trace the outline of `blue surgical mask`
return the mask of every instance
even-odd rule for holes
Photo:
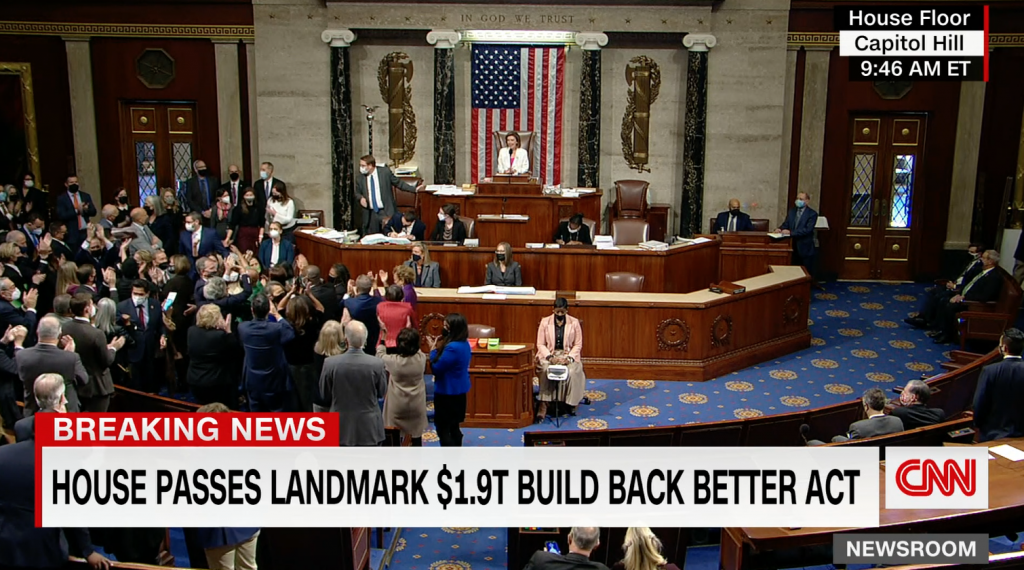
[[[269,175],[267,171],[260,171],[260,177],[265,180],[269,178]]]
[[[6,202],[7,200],[7,193],[5,192],[0,191],[0,202]]]
[[[795,206],[798,208],[802,208],[806,205],[805,201],[801,199],[797,199],[795,202]]]

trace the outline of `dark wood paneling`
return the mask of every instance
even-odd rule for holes
[[[253,25],[252,0],[180,0],[140,3],[135,0],[107,0],[103,2],[83,2],[75,0],[45,1],[31,2],[5,2],[3,20],[46,22],[165,24]]]
[[[114,189],[123,184],[123,168],[118,125],[120,101],[142,100],[161,101],[194,101],[196,106],[195,123],[198,129],[198,144],[193,153],[195,158],[204,160],[213,172],[220,172],[219,141],[217,111],[216,70],[213,43],[206,39],[184,40],[150,39],[93,38],[92,43],[93,75],[103,202],[111,201]],[[176,78],[165,89],[149,89],[136,77],[136,58],[147,48],[163,48],[176,62]]]
[[[0,62],[26,62],[31,64],[40,161],[41,177],[37,184],[48,185],[52,188],[62,186],[65,178],[74,168],[74,151],[65,41],[58,37],[0,36]],[[3,184],[15,182],[14,180],[0,180]]]
[[[1024,49],[996,49],[990,56],[990,81],[986,86],[984,115],[978,166],[979,178],[984,185],[977,190],[983,194],[982,231],[981,235],[971,235],[972,241],[979,241],[989,248],[1001,245],[994,243],[1000,214],[1006,205],[1002,202],[1006,178],[1015,176],[1021,133],[1022,115],[1024,108],[1021,103],[1021,95],[1024,91]]]
[[[871,82],[849,82],[848,58],[839,57],[839,50],[833,50],[830,62],[821,195],[812,202],[821,215],[827,216],[833,231],[819,232],[820,246],[819,263],[823,271],[830,274],[837,273],[842,259],[843,232],[835,230],[846,226],[844,211],[845,196],[849,189],[849,166],[847,158],[851,113],[860,112],[894,113],[907,112],[928,112],[928,127],[923,154],[919,159],[919,175],[912,213],[916,224],[924,224],[922,231],[916,233],[911,246],[914,257],[913,275],[919,279],[938,275],[946,231],[960,91],[960,82],[917,82],[902,100],[885,100],[878,96]]]

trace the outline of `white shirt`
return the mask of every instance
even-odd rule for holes
[[[530,169],[528,153],[524,148],[517,148],[515,152],[515,159],[511,160],[509,149],[506,147],[499,150],[496,173],[504,173],[511,167],[514,174],[520,174],[528,172]]]
[[[275,241],[271,241],[272,246],[271,259],[271,265],[276,265],[278,262],[280,250],[280,241]]]
[[[289,199],[287,204],[275,201],[270,202],[267,206],[274,211],[270,222],[277,222],[281,224],[283,229],[288,229],[295,225],[295,199]]]
[[[198,251],[201,241],[202,232],[200,228],[193,232],[192,233],[192,242],[194,251]]]

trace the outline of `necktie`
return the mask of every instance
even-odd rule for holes
[[[730,220],[728,226],[728,231],[731,232],[737,231],[735,230],[736,224],[736,216],[734,215],[730,215]]]
[[[73,194],[73,198],[76,211],[80,212],[80,202],[78,196],[77,192]],[[79,213],[78,218],[78,229],[83,229],[85,225],[82,217]]]
[[[200,178],[200,185],[204,199],[204,203],[206,207],[205,209],[209,209],[210,205],[210,199],[208,190],[207,181],[205,178]]]
[[[137,306],[139,319],[140,323],[140,328],[145,330],[146,326],[145,307],[144,303]]]
[[[193,257],[195,258],[199,256],[199,248],[201,236],[201,232],[197,232],[193,234]]]
[[[273,179],[269,177],[266,181],[265,186],[266,197],[269,199],[270,196],[272,191],[272,185]]]
[[[368,176],[370,184],[370,194],[372,205],[373,210],[375,213],[380,211],[380,208],[378,206],[378,198],[376,186],[375,181],[375,177],[372,175]]]
[[[237,202],[237,183],[232,183],[232,190],[231,194],[232,204],[238,203]]]
[[[972,286],[984,276],[986,272],[982,271],[969,282],[963,289],[962,296],[965,296]]]
[[[798,208],[796,213],[795,222],[793,230],[796,230],[799,225],[799,223],[804,212],[804,208]]]

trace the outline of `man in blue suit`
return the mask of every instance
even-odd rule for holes
[[[793,264],[805,267],[808,273],[813,276],[816,250],[814,230],[818,216],[817,212],[809,207],[810,195],[805,192],[799,192],[795,201],[794,208],[790,209],[785,221],[776,232],[784,235],[791,236],[793,251]]]
[[[132,387],[151,393],[158,393],[160,386],[161,368],[155,363],[158,350],[164,348],[166,341],[160,304],[149,296],[149,283],[137,278],[132,284],[131,297],[117,304],[118,322],[130,331],[134,342],[126,346],[129,361],[131,368]]]
[[[228,256],[229,252],[218,237],[216,230],[212,228],[203,226],[203,216],[197,212],[193,212],[186,215],[185,220],[185,229],[180,233],[179,246],[179,251],[187,256],[192,266],[192,275],[194,279],[196,270],[195,263],[197,259],[215,253],[219,254],[223,257]]]
[[[1005,331],[1000,340],[999,348],[1004,360],[988,366],[982,370],[978,383],[974,400],[974,419],[981,442],[1024,436],[1024,361],[1020,358],[1024,347],[1024,333],[1018,329],[1012,328]]]
[[[243,384],[249,400],[250,411],[255,412],[284,411],[291,388],[292,381],[283,346],[295,338],[295,332],[292,326],[280,316],[275,305],[271,303],[266,295],[261,293],[254,298],[251,303],[254,320],[240,324],[238,328],[239,336],[245,351],[243,370]],[[277,321],[271,322],[267,320],[268,314],[273,314]]]
[[[741,211],[741,205],[738,199],[734,198],[729,201],[729,207],[728,211],[719,213],[712,229],[712,233],[727,232],[753,231],[752,223],[749,215]]]
[[[66,225],[68,233],[66,241],[68,246],[72,251],[76,251],[80,246],[86,235],[86,229],[90,217],[96,215],[97,211],[90,194],[80,191],[79,181],[76,175],[67,176],[65,184],[66,192],[57,194],[56,205],[56,217]]]

